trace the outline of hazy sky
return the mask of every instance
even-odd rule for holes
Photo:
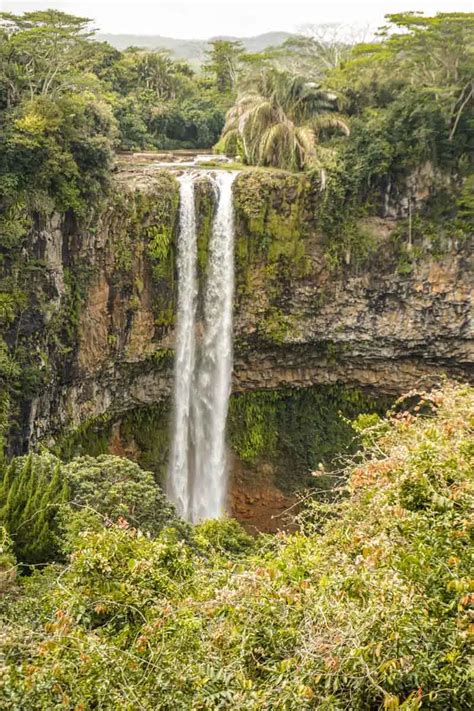
[[[249,36],[272,30],[294,31],[304,23],[318,23],[337,22],[348,24],[357,23],[376,27],[382,23],[384,14],[408,10],[417,10],[429,13],[473,10],[473,0],[344,0],[333,0],[322,2],[302,2],[291,0],[284,2],[269,0],[225,0],[206,2],[199,0],[176,1],[146,0],[39,0],[0,0],[1,10],[19,13],[26,10],[53,8],[94,19],[96,28],[103,32],[138,34],[157,34],[179,38],[206,38],[220,34]]]

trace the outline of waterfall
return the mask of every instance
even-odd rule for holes
[[[179,514],[187,519],[190,503],[189,478],[189,446],[191,419],[191,406],[196,350],[195,329],[197,289],[197,237],[194,192],[194,184],[195,174],[186,173],[179,178],[180,186],[180,229],[177,261],[179,278],[178,285],[177,329],[176,344],[174,387],[174,416],[170,468],[168,480],[168,495],[174,503]]]
[[[178,294],[177,339],[175,367],[173,440],[168,479],[168,492],[180,515],[192,522],[220,516],[224,513],[227,481],[225,431],[232,372],[232,315],[234,280],[234,237],[232,185],[237,173],[221,171],[212,176],[218,199],[209,245],[206,281],[203,299],[203,329],[198,340],[196,331],[197,287],[197,242],[194,197],[194,181],[197,174],[187,174],[180,178],[181,201],[178,252]]]

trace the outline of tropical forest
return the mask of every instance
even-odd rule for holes
[[[53,2],[1,3],[0,12],[0,710],[12,711],[469,711],[474,708],[474,414],[473,259],[474,15],[464,6],[393,12],[393,2],[360,0],[357,23],[345,0],[328,9],[307,3],[236,2]]]

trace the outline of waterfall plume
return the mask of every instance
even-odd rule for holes
[[[189,474],[189,446],[191,419],[191,399],[194,375],[196,345],[195,332],[197,289],[197,235],[195,209],[194,186],[195,174],[186,173],[179,178],[180,186],[180,227],[177,262],[179,278],[178,285],[177,329],[176,342],[174,389],[174,413],[170,468],[167,485],[168,493],[175,505],[179,514],[186,518],[190,504],[190,494],[188,482]]]
[[[174,397],[174,413],[171,457],[168,478],[168,492],[180,515],[192,523],[224,514],[227,484],[225,432],[232,373],[232,314],[234,283],[234,230],[232,185],[237,173],[221,171],[211,176],[217,195],[217,204],[208,251],[208,260],[203,298],[203,330],[201,338],[197,339],[197,233],[194,196],[194,183],[197,173],[185,174],[180,179],[180,229],[178,245],[178,302]]]

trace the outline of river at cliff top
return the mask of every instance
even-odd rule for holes
[[[215,168],[220,165],[225,166],[235,162],[236,159],[223,155],[210,154],[195,150],[187,150],[147,152],[124,154],[119,157],[119,162],[123,164],[132,164],[136,163],[141,165],[146,164],[155,168],[179,169],[184,168],[204,168],[209,166]]]
[[[226,156],[209,154],[198,154],[193,157],[187,158],[184,156],[170,156],[171,160],[165,160],[154,162],[152,163],[158,167],[174,168],[193,167],[197,168],[206,166],[206,164],[212,163],[214,168],[218,164],[226,165],[231,163],[232,159]]]

